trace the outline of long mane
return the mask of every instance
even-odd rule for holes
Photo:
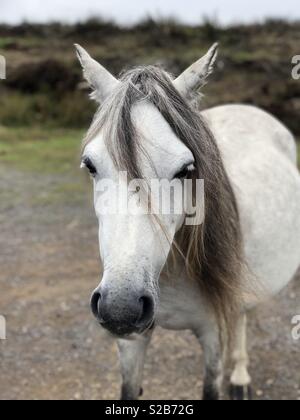
[[[241,303],[241,272],[243,265],[242,237],[237,202],[223,163],[215,138],[197,108],[182,97],[175,88],[168,73],[155,66],[148,66],[132,69],[122,75],[120,85],[98,110],[84,143],[84,148],[104,126],[108,150],[117,168],[128,173],[133,178],[143,178],[139,166],[139,152],[143,152],[143,146],[132,120],[132,106],[139,101],[149,101],[156,107],[168,123],[176,135],[193,153],[195,160],[195,177],[205,181],[205,220],[201,226],[184,226],[177,235],[174,249],[179,249],[189,276],[198,282],[199,286],[211,303],[219,323],[226,327],[227,331],[231,330]]]

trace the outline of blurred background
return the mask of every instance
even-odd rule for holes
[[[201,107],[205,108],[226,103],[246,103],[261,107],[279,117],[300,139],[300,81],[292,78],[292,57],[300,54],[300,10],[297,0],[287,0],[277,5],[272,1],[254,1],[248,4],[233,0],[222,2],[211,0],[207,4],[197,1],[120,1],[72,0],[45,2],[37,0],[0,0],[0,53],[7,61],[7,79],[0,82],[0,314],[7,318],[7,341],[0,341],[0,399],[95,399],[118,398],[119,386],[117,353],[113,342],[95,325],[89,311],[89,296],[100,279],[96,221],[93,214],[90,182],[79,170],[80,143],[97,107],[90,101],[72,45],[78,42],[116,76],[124,69],[141,64],[157,64],[176,75],[201,56],[216,41],[220,41],[220,55],[216,72],[205,89]],[[279,298],[252,315],[250,325],[250,352],[256,397],[263,399],[300,399],[300,369],[299,344],[291,341],[291,318],[300,311],[299,277]],[[199,399],[202,385],[201,352],[194,337],[189,332],[177,333],[157,331],[147,359],[145,379],[145,398],[168,398]]]

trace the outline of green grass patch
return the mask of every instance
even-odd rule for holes
[[[13,128],[17,127],[46,126],[71,128],[69,129],[86,127],[90,122],[93,115],[96,110],[96,106],[94,102],[90,101],[86,92],[78,91],[61,93],[57,95],[52,93],[56,87],[45,84],[45,92],[40,91],[36,93],[26,93],[15,90],[0,90],[0,121],[4,126]],[[32,75],[27,77],[27,82],[18,80],[18,84],[22,85],[24,89],[30,91],[33,86],[33,80],[40,76]],[[23,73],[19,78],[24,78]],[[32,72],[27,69],[26,72]]]
[[[16,186],[12,185],[9,189],[1,192],[1,205],[7,207],[18,205],[19,196],[20,178],[24,178],[25,195],[27,202],[33,207],[65,205],[77,205],[81,206],[84,201],[88,200],[91,194],[87,174],[86,179],[80,168],[80,157],[81,141],[84,134],[84,130],[59,129],[34,127],[10,128],[0,126],[0,166],[18,173]]]
[[[11,37],[1,37],[0,40],[0,49],[4,49],[14,44],[15,42],[15,38]]]
[[[90,199],[92,197],[89,186],[77,177],[71,182],[64,182],[62,179],[61,182],[56,184],[49,187],[43,191],[39,191],[35,194],[31,196],[30,203],[33,206],[55,206],[61,203],[71,205],[82,205],[83,202]]]
[[[85,133],[85,130],[59,129],[50,128],[46,129],[38,127],[9,128],[0,126],[0,163],[12,166],[15,169],[37,173],[46,174],[62,174],[67,173],[71,174],[78,171],[80,159],[80,149],[81,141]],[[300,167],[300,139],[298,138],[297,146],[298,148],[298,163]]]
[[[26,128],[4,128],[0,127],[0,162],[22,171],[27,171],[44,174],[52,174],[56,173],[60,174],[67,173],[78,170],[80,158],[80,146],[81,140],[84,134],[84,130],[58,129]]]

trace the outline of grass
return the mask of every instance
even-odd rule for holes
[[[90,199],[90,184],[79,169],[80,161],[80,148],[81,140],[84,134],[84,130],[58,129],[49,128],[43,129],[38,127],[28,128],[6,128],[0,126],[0,165],[2,169],[7,168],[17,172],[17,183],[12,187],[4,188],[1,192],[1,208],[13,207],[18,204],[20,199],[18,189],[20,178],[24,177],[26,187],[26,202],[33,207],[49,206],[56,207],[60,205],[77,206],[82,206],[83,202]],[[30,182],[30,188],[28,188],[28,178]]]
[[[72,172],[78,168],[79,164],[79,153],[81,140],[84,134],[84,130],[58,129],[24,128],[0,128],[0,162],[11,166],[15,169],[23,171],[28,171],[41,174],[62,174]]]
[[[25,127],[21,128],[5,128],[0,126],[0,164],[5,164],[16,170],[44,175],[54,174],[71,176],[78,174],[80,158],[80,147],[81,141],[84,135],[84,130],[60,129],[48,128],[50,129],[43,129],[38,127],[30,128]],[[300,168],[300,139],[298,138],[297,146],[298,148],[298,164]],[[68,183],[67,190],[72,191],[72,185]]]
[[[59,129],[34,127],[14,128],[0,127],[0,166],[19,171],[21,177],[28,175],[33,175],[37,182],[33,181],[30,185],[30,191],[27,186],[27,201],[32,207],[51,206],[56,209],[58,205],[82,206],[84,202],[91,199],[90,183],[86,180],[79,168],[79,156],[81,140],[84,134],[84,130]],[[8,187],[1,190],[0,210],[13,207],[22,199],[14,188]],[[298,163],[300,168],[300,144],[298,140]],[[41,184],[45,181],[45,188],[41,188]]]
[[[0,42],[0,48],[3,49],[7,48],[15,42],[15,39],[12,37],[1,37]]]
[[[67,174],[71,175],[78,172],[80,157],[80,147],[81,141],[84,135],[84,130],[60,129],[51,128],[45,129],[38,127],[29,128],[25,127],[21,128],[5,128],[0,126],[0,163],[8,165],[15,169],[22,171],[40,174],[55,174],[62,175]],[[298,149],[298,163],[300,167],[300,140],[299,138],[297,143]],[[69,184],[68,189],[72,189]]]

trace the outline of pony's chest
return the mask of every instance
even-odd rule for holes
[[[197,286],[187,281],[179,279],[174,279],[166,281],[166,280],[160,282],[160,301],[156,317],[156,324],[167,329],[177,330],[190,329],[194,330],[199,328],[207,318],[207,305]]]

